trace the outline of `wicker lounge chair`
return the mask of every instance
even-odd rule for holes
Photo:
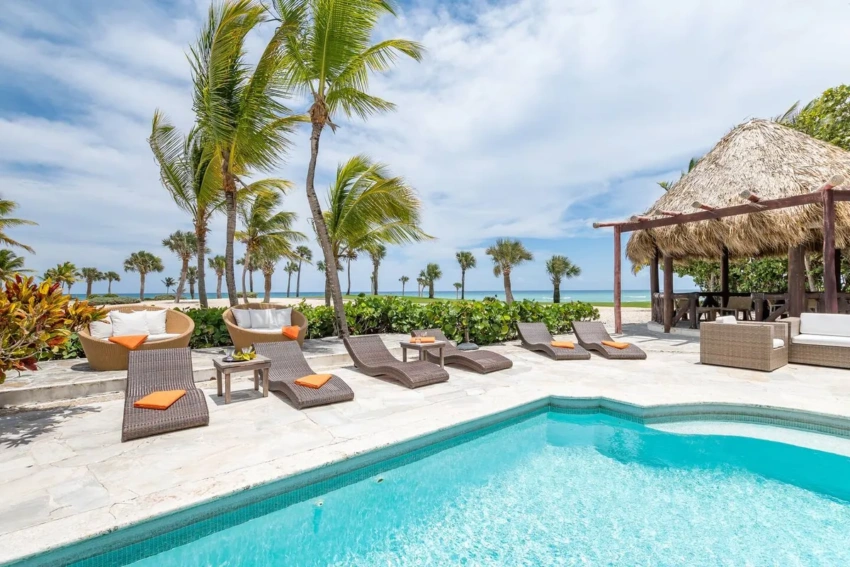
[[[296,409],[301,409],[340,402],[349,401],[354,398],[354,392],[343,380],[335,375],[320,388],[314,389],[295,384],[296,379],[315,373],[310,367],[301,350],[294,341],[270,343],[257,343],[254,348],[258,354],[271,359],[271,366],[269,380],[269,388],[284,394]]]
[[[92,369],[100,371],[127,370],[129,350],[125,347],[106,340],[92,337],[87,328],[78,332],[79,339],[85,353],[88,362]],[[188,346],[194,329],[194,323],[192,319],[183,313],[172,309],[166,309],[166,333],[179,335],[178,336],[158,341],[144,343],[136,351],[143,351],[182,348]],[[111,308],[106,311],[118,311],[127,313],[146,310],[151,311],[162,310],[158,307],[143,305],[133,305]]]
[[[519,336],[523,347],[532,351],[541,352],[555,360],[586,360],[591,358],[590,353],[577,343],[573,349],[554,347],[551,344],[553,338],[548,329],[544,323],[518,323],[517,327]]]
[[[234,306],[225,311],[222,316],[224,320],[233,344],[237,349],[246,348],[258,343],[273,342],[284,342],[293,340],[278,333],[258,332],[249,328],[242,328],[237,325],[235,317],[232,312],[235,309],[277,309],[286,307],[278,304],[262,303],[250,303]],[[308,329],[308,323],[306,317],[301,313],[292,309],[292,325],[296,325],[300,328],[297,340],[299,347],[303,345]]]
[[[414,388],[447,381],[449,376],[445,369],[436,364],[426,361],[401,362],[391,354],[378,335],[363,335],[344,339],[345,346],[357,369],[370,376],[386,376],[394,379],[409,388]]]
[[[574,332],[580,345],[588,350],[596,352],[602,356],[609,359],[624,360],[646,359],[646,353],[636,346],[631,343],[626,349],[619,349],[602,344],[602,341],[613,341],[602,323],[597,321],[589,322],[584,322],[574,321],[573,326]]]
[[[175,349],[141,350],[130,352],[122,432],[122,441],[130,440],[209,424],[209,415],[206,399],[202,391],[194,385],[191,351],[188,347]],[[135,408],[134,403],[141,398],[155,391],[172,390],[184,389],[187,393],[166,410],[155,410]]]
[[[764,371],[769,372],[786,365],[789,361],[789,328],[785,323],[753,322],[735,321],[734,316],[728,316],[734,324],[728,324],[723,321],[703,323],[700,328],[700,363],[705,364]]]
[[[443,349],[444,363],[462,366],[475,372],[483,374],[511,368],[513,364],[511,360],[504,356],[494,352],[481,350],[471,351],[462,351],[456,348],[448,339],[440,329],[412,330],[412,336],[433,336],[436,340],[447,342]],[[425,360],[439,363],[439,354],[425,350]]]

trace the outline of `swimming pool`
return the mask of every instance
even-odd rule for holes
[[[601,413],[563,413],[552,408],[528,412],[506,421],[427,448],[415,454],[403,454],[321,482],[225,511],[153,537],[76,563],[81,566],[129,565],[154,566],[224,565],[348,566],[549,565],[850,565],[850,550],[845,542],[850,526],[850,458],[759,439],[727,436],[673,434]]]

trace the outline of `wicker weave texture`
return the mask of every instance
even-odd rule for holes
[[[443,350],[444,363],[461,366],[478,373],[485,374],[510,368],[514,365],[511,360],[504,356],[494,352],[481,350],[471,351],[462,351],[452,344],[440,329],[424,329],[420,330],[414,330],[410,333],[413,337],[426,336],[434,337],[438,341],[442,341],[446,343]],[[439,363],[440,357],[436,353],[425,351],[425,360],[435,363]]]
[[[436,364],[426,361],[401,362],[391,354],[379,336],[375,335],[352,336],[343,340],[345,346],[357,369],[370,376],[389,376],[409,388],[414,388],[447,381],[449,376],[445,369]]]
[[[293,340],[280,334],[257,333],[247,329],[237,326],[235,317],[231,311],[235,309],[281,309],[282,305],[267,303],[249,303],[235,306],[228,309],[222,315],[234,347],[238,349],[246,348],[259,343],[287,342]],[[300,329],[296,342],[302,347],[308,331],[308,323],[306,317],[301,313],[292,309],[292,325],[297,325]]]
[[[700,326],[700,363],[706,364],[756,370],[769,372],[786,365],[789,360],[789,347],[788,326],[783,323],[773,323],[761,322],[729,324],[705,322]],[[773,339],[782,339],[786,345],[780,348],[773,348]]]
[[[596,321],[586,322],[574,321],[573,326],[574,332],[580,345],[588,350],[596,352],[606,358],[618,360],[639,360],[646,359],[646,353],[634,344],[630,344],[626,349],[619,349],[603,345],[601,341],[612,341],[612,339],[601,322]]]
[[[286,342],[259,343],[254,346],[257,353],[270,359],[271,363],[269,389],[279,391],[287,397],[296,409],[303,409],[316,406],[348,401],[354,399],[354,392],[342,379],[335,375],[320,388],[314,390],[294,383],[296,379],[315,373],[310,367],[297,343],[293,341]]]
[[[183,429],[209,425],[209,414],[206,399],[202,391],[196,388],[193,377],[191,351],[188,347],[176,349],[140,350],[130,352],[122,432],[122,441],[126,441]],[[155,410],[135,408],[133,404],[141,398],[155,391],[184,389],[187,393],[166,410]]]
[[[792,339],[790,346],[790,351],[788,356],[789,362],[794,363],[840,368],[850,368],[850,347],[830,346],[799,344],[794,344]],[[788,325],[790,338],[800,334],[800,318],[790,317],[782,321]]]
[[[540,352],[556,360],[585,360],[590,359],[591,355],[587,350],[580,345],[576,345],[573,349],[554,347],[551,344],[553,337],[544,323],[518,323],[517,327],[522,346],[532,351]]]
[[[78,333],[79,338],[89,364],[93,370],[101,371],[128,370],[129,352],[127,348],[104,339],[92,338],[87,327]],[[194,329],[194,322],[190,317],[178,311],[171,309],[166,309],[166,332],[179,335],[177,337],[165,340],[142,344],[136,351],[142,351],[181,348],[188,346]],[[144,311],[157,311],[163,308],[153,306],[141,305],[133,305],[110,308],[106,311],[117,311],[125,313]]]

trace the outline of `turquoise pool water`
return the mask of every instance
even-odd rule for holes
[[[543,412],[400,467],[375,471],[370,477],[218,530],[184,528],[174,547],[133,562],[134,555],[153,552],[145,541],[132,549],[85,561],[78,565],[195,566],[468,566],[645,565],[659,566],[776,565],[850,565],[850,458],[752,438],[671,434],[602,414],[583,415]]]

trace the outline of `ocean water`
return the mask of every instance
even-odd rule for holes
[[[141,567],[229,566],[346,567],[401,566],[512,566],[545,567],[566,565],[649,566],[850,566],[850,458],[753,438],[667,433],[610,416],[543,413],[400,467],[229,527],[132,563]]]

